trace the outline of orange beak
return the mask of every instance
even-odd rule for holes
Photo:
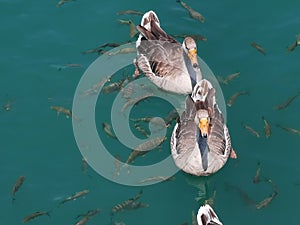
[[[201,118],[199,122],[198,126],[201,132],[202,137],[207,138],[208,134],[209,124],[209,122],[207,118]]]
[[[198,67],[198,66],[197,50],[195,49],[189,49],[188,52],[188,57],[190,58],[192,65],[194,68]]]

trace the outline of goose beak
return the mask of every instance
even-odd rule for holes
[[[193,67],[196,68],[198,67],[198,65],[197,50],[194,48],[193,49],[189,49],[188,52],[188,56],[190,59]]]
[[[201,134],[203,138],[207,138],[208,134],[209,123],[208,118],[201,118],[199,122],[198,126],[201,132]]]

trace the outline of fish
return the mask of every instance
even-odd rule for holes
[[[207,37],[203,36],[204,35],[192,34],[174,34],[176,35],[171,35],[171,36],[179,38],[183,38],[183,39],[187,37],[191,37],[192,38],[196,41],[207,41]]]
[[[276,126],[284,130],[293,134],[296,134],[300,136],[300,130],[299,130],[292,128],[288,127],[278,124],[276,124]]]
[[[49,108],[57,112],[57,116],[58,115],[61,113],[63,113],[66,117],[67,118],[73,117],[75,120],[80,121],[80,119],[76,116],[74,115],[70,109],[65,108],[61,106],[52,106]]]
[[[260,182],[261,180],[261,176],[260,178],[261,172],[261,165],[259,161],[257,165],[257,170],[255,176],[253,178],[253,183],[255,183],[255,184]]]
[[[117,139],[116,135],[113,133],[111,125],[105,122],[103,122],[102,125],[103,129],[108,136],[112,138]]]
[[[264,48],[258,44],[254,42],[253,43],[252,41],[251,46],[256,49],[261,53],[264,55],[266,55],[266,52]]]
[[[25,180],[25,176],[20,176],[15,183],[12,190],[12,203],[15,199],[15,196],[16,192],[17,192],[24,182]]]
[[[121,112],[124,112],[129,106],[134,105],[141,101],[154,95],[153,93],[146,93],[146,94],[139,96],[136,97],[127,101],[123,106],[121,110]]]
[[[247,91],[242,91],[238,92],[234,94],[228,99],[227,104],[230,108],[231,107],[238,97],[242,95],[249,95],[249,92]]]
[[[192,225],[198,225],[197,218],[197,216],[193,210],[192,212]]]
[[[121,11],[117,12],[117,15],[123,15],[127,14],[138,15],[144,15],[144,13],[139,11],[133,10],[124,10],[126,11]]]
[[[132,38],[138,34],[138,31],[135,24],[130,20],[117,20],[122,24],[128,24],[129,26],[130,31],[129,32],[129,36]]]
[[[164,127],[169,127],[166,124],[159,119],[158,119],[155,117],[143,117],[141,118],[131,118],[130,120],[134,122],[148,122],[148,123],[150,122],[156,125],[158,125]]]
[[[96,53],[100,54],[105,52],[104,48],[105,49],[107,47],[113,48],[118,47],[121,45],[122,45],[122,43],[108,42],[106,43],[105,43],[95,48],[84,51],[81,53],[84,54]]]
[[[287,47],[287,51],[291,52],[292,51],[299,45],[297,42],[298,41],[295,41]]]
[[[82,219],[75,223],[75,225],[83,225],[87,223],[89,221],[90,217],[86,216],[82,218]]]
[[[177,110],[175,109],[172,110],[166,115],[164,119],[166,124],[167,124],[168,128],[170,125],[173,121],[177,121],[178,117],[179,119],[179,114]]]
[[[214,205],[216,197],[216,190],[215,190],[212,197],[210,197],[204,201],[204,203],[209,205],[212,206]]]
[[[131,153],[128,158],[126,162],[126,164],[128,164],[135,160],[138,156],[141,156],[147,153],[152,150],[152,149],[161,145],[167,138],[165,137],[158,137],[149,140],[137,146]]]
[[[3,107],[5,111],[10,111],[12,106],[12,100],[11,102],[10,100],[6,102]]]
[[[130,206],[142,196],[143,192],[142,188],[139,193],[138,193],[133,197],[129,199],[124,201],[124,202],[118,204],[113,207],[112,208],[112,213],[115,213],[126,210],[126,209],[130,208]]]
[[[279,110],[281,110],[287,107],[298,97],[300,93],[298,93],[295,95],[290,97],[284,102],[274,107],[274,109]]]
[[[99,93],[99,89],[106,83],[110,81],[111,76],[106,76],[97,83],[95,84],[90,88],[84,91],[83,94],[85,96],[93,94],[97,94]]]
[[[223,84],[226,84],[226,86],[229,82],[230,81],[239,76],[240,74],[240,72],[236,72],[236,73],[231,74],[225,77],[225,78],[218,76],[218,81]]]
[[[26,222],[27,222],[37,217],[44,215],[48,215],[50,218],[50,213],[45,211],[39,212],[41,211],[36,211],[38,212],[35,212],[27,216],[21,221]]]
[[[169,177],[165,176],[155,176],[151,177],[144,179],[138,182],[141,183],[153,182],[158,181],[171,181],[175,180],[175,177],[173,176]]]
[[[120,175],[121,161],[120,155],[116,155],[115,158],[115,166],[114,177],[119,176]]]
[[[136,53],[136,48],[130,47],[125,47],[127,48],[122,48],[116,51],[112,51],[104,53],[110,56],[112,56],[120,54],[125,54]]]
[[[88,163],[87,162],[85,157],[83,157],[81,161],[82,161],[81,165],[81,169],[84,174],[86,174],[87,170]]]
[[[134,126],[136,130],[146,137],[149,137],[150,135],[148,131],[142,127],[141,126],[139,123],[135,123]]]
[[[70,2],[74,2],[76,0],[61,0],[55,5],[58,7],[60,7],[66,3]]]
[[[61,205],[69,201],[75,200],[80,197],[82,197],[88,194],[90,191],[86,189],[87,190],[79,191],[81,192],[76,192],[76,193],[66,198],[62,201],[59,203]]]
[[[101,91],[104,94],[108,94],[121,89],[123,86],[124,85],[128,82],[128,79],[124,78],[124,79],[119,80],[121,81],[114,82],[103,87]]]
[[[100,210],[102,209],[97,208],[97,209],[87,211],[85,214],[79,214],[79,215],[74,218],[77,219],[81,217],[90,217],[94,216],[102,211]]]
[[[278,190],[276,189],[274,189],[272,194],[268,197],[264,199],[255,205],[256,209],[261,209],[267,207],[274,199],[278,194]]]
[[[300,34],[298,34],[297,37],[297,45],[300,45]]]
[[[266,138],[269,138],[271,134],[271,127],[269,123],[265,118],[266,117],[262,116],[262,119],[264,123],[264,129]]]
[[[236,186],[226,183],[225,184],[226,188],[231,189],[235,191],[239,194],[242,199],[244,203],[250,206],[255,206],[256,202],[243,190],[240,187]]]
[[[126,209],[129,210],[136,210],[136,209],[149,207],[149,204],[135,201],[133,202],[129,205],[128,206]]]
[[[126,86],[124,85],[123,84],[120,90],[121,93],[123,98],[128,101],[135,92],[134,83],[132,82],[126,85]]]
[[[193,9],[184,2],[180,0],[177,0],[177,2],[179,2],[183,8],[184,8],[188,11],[190,16],[196,20],[201,21],[199,22],[204,23],[205,19],[203,15],[202,15],[198,12]]]
[[[242,125],[245,129],[258,138],[260,137],[260,134],[258,132],[248,125],[244,123],[242,123]]]

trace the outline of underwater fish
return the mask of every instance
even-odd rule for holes
[[[242,95],[249,95],[249,92],[247,91],[242,91],[238,92],[234,94],[228,99],[227,104],[230,108],[231,107],[238,97]]]
[[[100,54],[105,52],[104,48],[105,49],[107,47],[113,48],[118,47],[123,43],[121,43],[107,42],[109,43],[105,43],[95,48],[84,51],[81,53],[84,54],[96,53]]]
[[[130,208],[130,204],[131,205],[141,197],[143,193],[143,190],[139,190],[141,191],[133,197],[127,200],[126,200],[123,202],[116,205],[112,208],[112,212],[114,213],[126,210],[126,209]]]
[[[193,9],[184,2],[180,0],[177,0],[177,2],[179,2],[183,8],[184,8],[188,11],[190,16],[195,19],[201,22],[202,23],[204,23],[205,19],[203,15],[202,15],[198,12]]]
[[[296,95],[289,97],[286,101],[281,104],[278,105],[274,107],[276,110],[281,110],[287,107],[298,97],[300,93],[297,93]]]
[[[20,176],[15,183],[12,190],[12,203],[15,199],[15,196],[16,192],[17,192],[24,182],[25,180],[25,176]]]
[[[268,206],[274,199],[278,194],[278,191],[277,190],[273,190],[275,191],[268,197],[264,199],[255,205],[256,209],[261,209]]]
[[[88,164],[86,160],[87,159],[83,157],[81,161],[81,169],[84,174],[87,172],[87,168]]]
[[[127,14],[138,15],[143,15],[144,13],[139,11],[133,10],[124,10],[126,11],[121,11],[117,12],[117,15],[123,15]]]
[[[61,0],[55,5],[58,7],[60,7],[66,3],[70,2],[74,2],[76,0]]]
[[[178,117],[179,119],[179,114],[176,109],[171,110],[167,115],[166,115],[164,119],[167,126],[168,128],[170,125],[173,121],[177,121]]]
[[[49,108],[57,112],[58,116],[60,113],[66,114],[64,115],[68,118],[72,116],[72,111],[69,109],[65,108],[61,106],[52,106]]]
[[[130,31],[129,32],[129,36],[132,38],[139,33],[138,32],[138,31],[135,24],[130,20],[117,20],[122,24],[128,24],[129,26]]]
[[[269,138],[271,134],[271,127],[269,123],[265,118],[266,117],[262,116],[262,119],[264,123],[264,129],[266,138]]]
[[[5,111],[10,111],[12,107],[12,101],[8,100],[4,105],[3,107]]]
[[[257,170],[255,176],[253,178],[253,183],[259,183],[261,180],[261,165],[259,161],[257,165]]]
[[[256,202],[243,190],[240,187],[236,186],[226,183],[225,184],[226,188],[229,189],[233,190],[239,194],[242,199],[244,203],[250,206],[255,206]]]
[[[123,48],[113,52],[107,52],[104,54],[110,55],[108,56],[113,56],[119,54],[123,54],[136,53],[136,48],[130,47],[125,47],[127,48]]]
[[[260,137],[260,134],[258,132],[248,125],[244,123],[242,123],[242,125],[245,129],[258,138]]]
[[[299,130],[292,128],[288,127],[278,124],[276,126],[288,132],[299,135],[300,137],[300,130]]]
[[[44,215],[48,215],[50,218],[50,216],[49,212],[43,211],[45,212],[36,211],[38,212],[35,212],[27,216],[21,221],[26,222],[27,222],[37,217]]]
[[[298,34],[297,37],[297,45],[300,45],[300,34]]]
[[[136,130],[146,137],[149,137],[150,135],[148,131],[142,127],[141,126],[139,123],[135,123],[134,126]]]
[[[204,203],[210,205],[212,207],[214,205],[216,197],[216,190],[215,190],[212,197],[210,197],[204,201]]]
[[[299,45],[297,42],[298,41],[295,41],[287,47],[287,51],[291,52],[292,51]]]
[[[266,52],[264,48],[258,44],[254,42],[253,43],[252,41],[251,46],[256,49],[261,53],[264,55],[266,55]]]
[[[99,82],[95,84],[90,88],[84,91],[83,94],[85,96],[93,94],[98,94],[101,87],[106,83],[110,81],[111,76],[106,76],[108,77],[105,77],[99,81]]]
[[[240,72],[236,72],[236,73],[231,74],[225,77],[225,78],[218,76],[218,81],[222,84],[226,84],[226,86],[229,82],[230,81],[239,76],[240,74]]]
[[[80,197],[87,195],[90,191],[88,190],[82,190],[84,191],[77,192],[74,194],[68,197],[59,203],[61,205],[69,201],[75,200]]]
[[[102,125],[103,129],[108,136],[112,138],[117,139],[116,135],[113,133],[111,125],[105,122],[103,122]]]
[[[124,78],[119,81],[111,83],[103,87],[101,91],[104,94],[108,94],[121,89],[127,82],[128,84],[128,78]]]
[[[169,177],[163,176],[153,176],[155,177],[150,177],[142,180],[138,182],[140,183],[144,183],[156,181],[171,181],[175,180],[175,177],[173,176]]]
[[[139,96],[136,97],[127,101],[123,106],[121,110],[121,112],[124,112],[129,106],[134,105],[143,100],[154,95],[153,93],[146,93],[146,94]]]
[[[78,217],[77,215],[75,219],[77,219],[81,217],[90,217],[94,216],[102,211],[98,208],[96,209],[87,211],[85,214],[79,214]]]
[[[82,218],[82,219],[75,223],[75,225],[83,225],[87,223],[89,221],[90,217],[86,216]]]
[[[115,158],[115,166],[114,177],[119,176],[120,175],[121,161],[120,155],[116,155]]]

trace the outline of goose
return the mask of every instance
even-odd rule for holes
[[[170,144],[172,156],[177,167],[178,167],[187,173],[198,176],[207,176],[216,172],[222,168],[227,161],[229,157],[237,158],[236,154],[231,145],[231,140],[228,129],[226,125],[222,114],[216,102],[215,95],[215,90],[212,85],[208,80],[204,79],[197,83],[191,95],[187,95],[185,103],[185,110],[181,115],[176,124],[172,133]]]
[[[190,37],[185,38],[182,44],[177,41],[166,33],[160,26],[159,20],[155,12],[151,10],[143,15],[141,22],[141,25],[136,26],[140,33],[136,42],[137,56],[134,60],[135,70],[134,77],[140,76],[140,70],[144,73],[146,77],[162,90],[179,94],[190,94],[192,91],[196,83],[202,79],[202,74],[198,62],[196,41]]]
[[[198,225],[222,225],[222,224],[219,219],[217,215],[209,204],[204,204],[206,205],[201,206],[198,211],[197,215],[197,219]]]

